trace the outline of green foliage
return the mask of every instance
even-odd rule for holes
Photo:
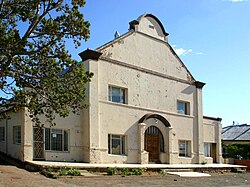
[[[250,144],[231,144],[233,145],[224,146],[225,149],[227,154],[227,157],[235,158],[240,159],[238,158],[246,159],[250,159]]]
[[[142,175],[144,171],[143,169],[139,168],[135,168],[131,169],[127,168],[119,168],[121,169],[115,168],[107,168],[107,174],[110,175],[119,175],[123,176],[136,175]]]
[[[83,65],[74,60],[66,49],[66,41],[73,41],[76,48],[80,46],[80,41],[89,39],[89,22],[85,21],[83,14],[80,13],[80,9],[84,6],[85,0],[28,0],[2,0],[0,3],[0,97],[0,109],[11,109],[15,112],[23,107],[27,107],[34,122],[38,125],[42,125],[38,118],[39,115],[44,115],[50,124],[54,126],[54,120],[56,115],[63,117],[68,116],[69,112],[77,113],[87,105],[84,104],[85,96],[85,86],[91,79],[94,73],[85,72]],[[1,112],[0,118],[8,118],[7,113]]]
[[[118,172],[117,168],[113,168],[109,167],[108,169],[107,167],[107,174],[109,175],[113,175],[117,174],[117,170]]]
[[[135,175],[142,175],[144,171],[143,169],[139,168],[136,168],[132,169],[132,174]]]
[[[81,174],[79,170],[70,168],[61,168],[59,171],[59,175],[61,176],[65,176],[69,175],[74,176],[80,176]]]
[[[122,176],[125,176],[132,175],[132,171],[131,173],[128,168],[122,168],[120,172]]]
[[[207,160],[204,160],[204,162],[203,160],[201,164],[203,165],[207,164]]]

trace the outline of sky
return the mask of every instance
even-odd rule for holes
[[[87,0],[85,7],[81,10],[84,15],[85,19],[91,23],[90,32],[90,38],[87,42],[83,42],[80,48],[70,51],[74,58],[80,61],[78,54],[87,48],[94,49],[112,40],[116,31],[122,34],[127,33],[129,26],[129,22],[137,18],[141,15],[147,13],[155,15],[162,23],[165,29],[169,34],[169,42],[197,81],[205,82],[207,84],[203,88],[203,113],[207,116],[218,117],[222,118],[222,126],[232,125],[234,120],[236,124],[250,124],[250,98],[249,100],[250,89],[250,0],[157,0],[118,0],[114,1],[108,0],[104,1],[100,0]]]

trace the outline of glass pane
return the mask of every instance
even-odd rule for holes
[[[184,141],[180,141],[179,144],[179,156],[186,156],[186,142]]]
[[[108,135],[108,153],[111,154],[111,149],[110,140],[110,136],[112,135]]]
[[[50,130],[51,129],[45,128],[45,150],[50,150]]]
[[[51,150],[58,151],[62,151],[62,134],[51,133]]]
[[[68,151],[68,131],[65,130],[64,133],[64,151]]]
[[[180,102],[180,100],[177,104],[177,112],[181,114],[184,114],[185,110],[185,106],[184,102]]]
[[[112,101],[114,102],[123,103],[123,94],[121,89],[119,88],[112,87]]]
[[[123,155],[125,155],[125,136],[122,136],[122,150],[121,150]]]
[[[120,152],[121,148],[120,145],[121,147],[120,142],[120,137],[119,139],[115,138],[114,139],[112,135],[112,154],[121,154],[121,150]]]

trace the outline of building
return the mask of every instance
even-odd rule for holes
[[[78,116],[72,114],[67,118],[57,118],[55,127],[51,128],[45,124],[44,128],[33,127],[26,108],[15,114],[11,114],[10,120],[0,122],[0,151],[23,161],[28,160],[69,161],[96,163],[140,163],[144,164],[151,163],[187,164],[192,163],[221,163],[221,119],[203,116],[202,106],[202,88],[206,84],[195,80],[168,42],[168,35],[159,19],[150,13],[141,16],[136,20],[130,22],[128,32],[120,36],[116,33],[116,38],[110,42],[94,50],[88,49],[79,54],[81,57],[87,71],[93,72],[94,76],[87,90],[89,108],[85,110]]]
[[[227,126],[222,128],[222,143],[226,145],[235,144],[250,144],[250,125],[244,124],[240,124],[242,125],[235,125]]]

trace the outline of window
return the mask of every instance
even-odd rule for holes
[[[4,142],[5,140],[5,127],[0,127],[0,142]]]
[[[181,101],[177,101],[177,111],[179,114],[190,115],[190,103],[188,102]]]
[[[123,88],[116,87],[112,86],[109,86],[109,101],[115,102],[117,103],[121,103],[125,104],[126,102],[125,98],[126,90]]]
[[[68,134],[69,134],[67,130],[55,129],[53,129],[45,128],[45,150],[58,151],[68,151]]]
[[[110,154],[121,155],[125,155],[125,136],[119,135],[113,135],[109,134],[108,137],[108,153]]]
[[[184,157],[189,157],[190,155],[190,141],[185,141],[181,140],[180,142],[179,140],[179,156]]]
[[[211,143],[204,143],[204,156],[207,157],[211,157]]]
[[[13,129],[13,143],[16,144],[21,144],[21,126],[14,126]]]

